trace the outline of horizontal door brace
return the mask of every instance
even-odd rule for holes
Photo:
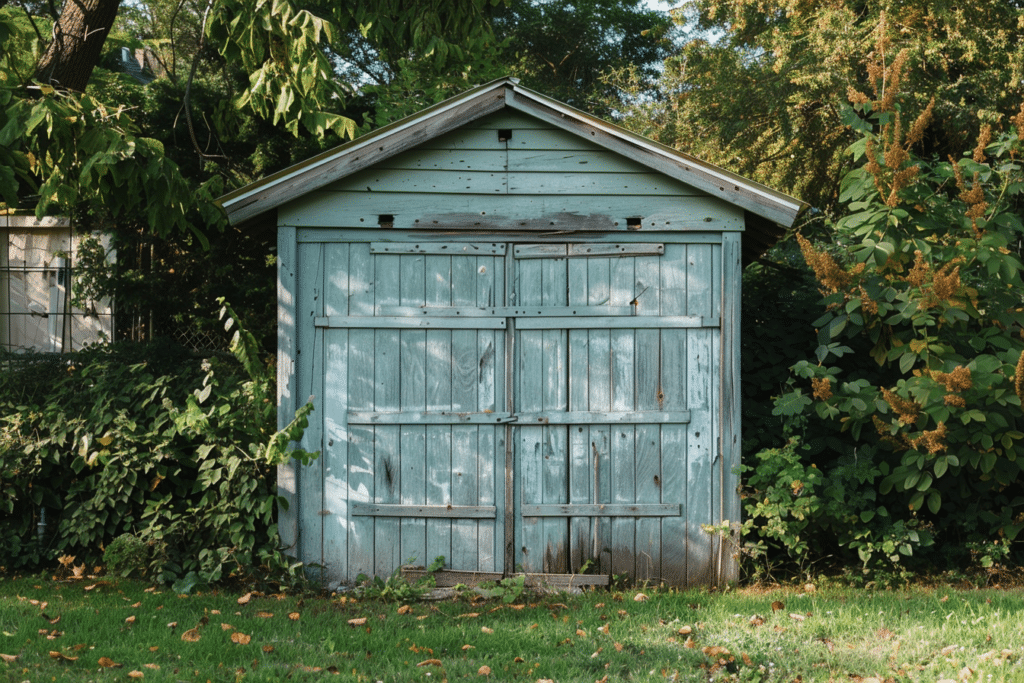
[[[719,327],[719,319],[700,316],[632,316],[628,317],[605,317],[583,318],[556,317],[544,318],[533,317],[517,319],[516,327],[520,330],[568,329],[600,329],[604,328],[623,329],[646,329],[715,328]]]
[[[540,244],[518,245],[513,248],[513,254],[515,259],[557,258],[578,258],[639,256],[664,254],[664,244],[658,243],[572,243],[568,244]]]
[[[446,317],[466,318],[553,317],[602,317],[613,316],[632,317],[637,312],[633,306],[534,306],[468,307],[444,307],[388,306],[380,305],[376,310],[377,316]]]
[[[351,516],[358,516],[434,518],[470,519],[496,519],[496,506],[434,505],[413,505],[362,503],[356,502],[351,505]]]
[[[433,316],[429,317],[423,316],[330,316],[314,318],[314,326],[318,328],[330,328],[339,329],[343,328],[356,329],[394,328],[427,329],[506,329],[506,321],[505,317],[497,318],[476,318],[469,320],[465,320],[455,317]]]
[[[662,517],[681,516],[682,505],[678,504],[545,504],[535,505],[522,504],[521,509],[522,517]]]
[[[502,412],[450,412],[444,411],[432,412],[406,411],[398,412],[348,411],[347,416],[348,424],[412,425],[477,424],[494,424],[515,423],[519,426],[616,424],[687,424],[690,420],[690,411],[634,411],[608,412],[586,411],[549,411],[514,413]]]
[[[506,255],[506,243],[459,243],[445,242],[441,243],[425,241],[413,243],[381,242],[371,242],[370,249],[370,254],[419,254],[440,255],[471,256]]]

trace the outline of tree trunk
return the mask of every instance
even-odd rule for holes
[[[95,66],[99,60],[105,39],[115,19],[121,0],[66,0],[60,19],[54,27],[53,39],[39,63],[36,73],[37,78],[42,82],[58,88],[77,91],[83,91]]]

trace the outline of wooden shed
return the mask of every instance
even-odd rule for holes
[[[737,578],[734,549],[702,528],[741,518],[734,467],[739,463],[739,329],[741,262],[778,238],[803,208],[799,201],[665,147],[503,79],[491,82],[232,193],[221,200],[233,223],[273,219],[278,226],[279,296],[279,413],[284,424],[311,394],[316,407],[303,447],[323,452],[309,467],[286,465],[279,471],[279,492],[290,504],[279,513],[281,538],[301,561],[322,564],[327,582],[353,582],[359,574],[386,576],[408,561],[426,565],[442,555],[449,570],[497,577],[519,571],[560,575],[595,572],[675,585],[712,584]]]

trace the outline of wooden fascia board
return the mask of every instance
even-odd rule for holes
[[[498,111],[506,106],[507,88],[503,79],[444,103],[436,109],[425,111],[345,144],[221,197],[218,201],[226,211],[230,222],[235,224],[275,208],[292,199],[371,166],[429,140],[450,132],[474,120]]]
[[[773,222],[790,228],[805,205],[800,201],[759,184],[666,147],[521,87],[511,86],[512,94],[507,99],[508,106],[558,127],[644,165]]]

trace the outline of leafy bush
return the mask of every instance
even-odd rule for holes
[[[38,566],[60,555],[75,555],[80,562],[99,563],[105,546],[126,533],[147,545],[150,576],[169,583],[192,572],[205,584],[263,565],[279,571],[288,565],[277,549],[275,466],[293,455],[287,444],[300,438],[313,404],[302,407],[286,430],[274,432],[273,370],[258,362],[253,336],[237,329],[232,344],[233,357],[199,358],[165,345],[100,347],[41,363],[7,360],[22,367],[0,382],[0,510],[0,564],[12,568]],[[46,509],[48,533],[41,537],[35,533],[41,510]],[[228,329],[234,325],[234,314],[225,306]],[[317,455],[295,451],[304,462]]]
[[[854,92],[845,119],[863,138],[849,150],[863,163],[843,180],[841,198],[849,212],[836,222],[827,242],[797,237],[805,260],[815,275],[824,311],[813,323],[818,339],[811,358],[796,362],[773,411],[801,441],[760,453],[746,484],[751,488],[746,507],[760,540],[805,560],[814,553],[806,544],[807,535],[834,540],[833,548],[856,554],[866,567],[897,566],[936,539],[943,558],[965,557],[967,540],[999,545],[1000,559],[1008,558],[1024,524],[1024,474],[1018,452],[1024,440],[1024,306],[1020,242],[1024,175],[1019,162],[1024,112],[1011,118],[1009,131],[984,130],[977,147],[958,159],[928,161],[914,157],[913,148],[927,132],[930,109],[910,126],[902,122],[895,94],[902,59],[876,66],[876,98]],[[800,495],[792,495],[793,482],[800,482]],[[992,554],[973,552],[989,562]]]

